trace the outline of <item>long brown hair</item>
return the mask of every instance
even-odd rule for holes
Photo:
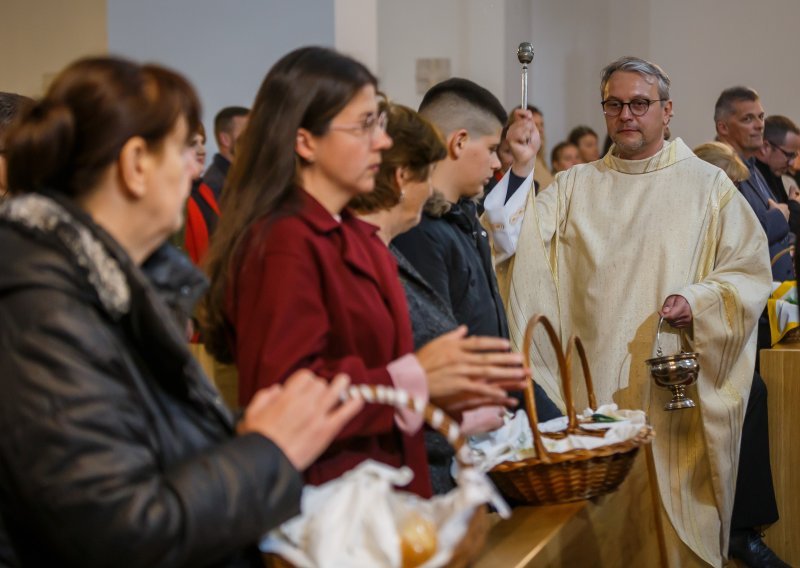
[[[47,189],[62,192],[74,198],[84,194],[95,187],[106,168],[117,159],[122,148],[129,139],[136,136],[142,137],[151,148],[157,148],[172,130],[181,116],[187,120],[189,132],[194,132],[199,124],[200,104],[194,89],[185,78],[172,71],[156,65],[141,65],[124,59],[112,57],[97,57],[79,60],[68,67],[57,76],[43,99],[30,107],[11,128],[7,137],[8,184],[11,191],[17,193]]]
[[[295,142],[298,129],[303,127],[318,137],[326,132],[331,121],[363,87],[370,84],[377,87],[377,80],[367,68],[353,59],[324,47],[304,47],[291,52],[278,61],[267,74],[257,94],[246,129],[239,140],[236,158],[224,186],[220,219],[204,264],[212,284],[202,306],[201,317],[207,349],[220,361],[231,361],[230,330],[225,314],[226,293],[232,283],[245,240],[258,237],[250,231],[258,220],[292,212],[298,206],[297,173],[303,164],[295,152]]]

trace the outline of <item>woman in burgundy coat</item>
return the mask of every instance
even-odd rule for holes
[[[300,48],[281,59],[268,73],[258,93],[223,196],[221,220],[208,259],[212,287],[206,304],[207,344],[218,359],[235,361],[239,369],[239,402],[245,405],[259,388],[285,380],[295,369],[308,368],[329,380],[341,372],[349,375],[354,383],[397,386],[438,403],[453,412],[488,404],[510,404],[507,394],[500,386],[521,385],[524,375],[519,355],[508,353],[508,342],[494,338],[466,338],[462,328],[431,342],[415,354],[406,302],[394,259],[376,234],[378,228],[356,219],[345,207],[354,196],[372,191],[382,152],[393,143],[385,131],[385,114],[379,114],[375,77],[361,64],[328,48]],[[316,485],[337,477],[369,457],[394,466],[408,465],[416,474],[408,489],[426,497],[431,491],[419,417],[396,413],[389,407],[369,405],[346,426],[329,450],[306,471],[306,480]]]

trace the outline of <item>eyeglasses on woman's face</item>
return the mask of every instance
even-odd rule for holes
[[[358,136],[366,137],[372,140],[376,137],[379,132],[385,132],[388,118],[386,111],[376,114],[370,113],[359,123],[351,125],[330,125],[329,130],[348,132]]]

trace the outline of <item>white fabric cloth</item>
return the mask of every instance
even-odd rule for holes
[[[484,224],[488,229],[493,245],[494,262],[498,264],[507,260],[514,254],[519,237],[528,196],[533,191],[533,170],[507,202],[505,200],[507,194],[510,175],[510,169],[495,186],[486,197],[484,202],[485,214]]]
[[[321,486],[304,488],[301,504],[301,514],[272,531],[260,543],[261,550],[278,554],[299,568],[347,568],[401,567],[399,527],[409,510],[421,515],[437,526],[437,552],[422,567],[431,568],[446,565],[466,531],[476,508],[486,503],[492,503],[505,518],[511,513],[486,475],[474,468],[459,472],[456,488],[447,494],[427,500],[393,488],[406,485],[414,475],[409,468],[394,468],[369,459],[342,476]]]
[[[607,429],[604,437],[581,435],[570,435],[562,439],[542,438],[545,449],[551,453],[561,453],[575,449],[593,449],[634,438],[646,423],[645,412],[634,410],[619,410],[615,404],[600,406],[595,412],[587,408],[579,418],[587,429]],[[480,457],[477,465],[484,471],[488,471],[499,464],[508,461],[518,461],[535,456],[532,432],[526,412],[519,409],[501,428],[485,434],[473,436],[469,439],[470,446]],[[546,434],[566,430],[568,419],[564,416],[539,424],[539,431]],[[596,413],[605,415],[618,420],[614,422],[586,422]]]

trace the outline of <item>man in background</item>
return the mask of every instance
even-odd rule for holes
[[[194,187],[187,202],[187,214],[185,232],[185,250],[195,264],[200,264],[205,255],[219,218],[219,205],[226,177],[235,157],[237,141],[248,124],[249,108],[234,106],[224,108],[217,113],[214,122],[214,132],[218,150],[198,186]]]
[[[764,132],[765,114],[758,95],[752,88],[739,86],[723,90],[715,104],[714,119],[718,139],[732,147],[744,162],[750,173],[750,178],[740,184],[739,189],[754,211],[768,239],[770,258],[777,260],[772,266],[772,281],[784,281],[794,279],[794,272],[790,255],[783,253],[790,247],[789,216],[789,208],[786,204],[780,203],[772,193],[766,181],[756,165],[756,155],[764,146]]]
[[[792,232],[796,234],[800,228],[800,197],[795,186],[788,193],[783,182],[782,176],[790,171],[791,165],[797,157],[800,150],[800,130],[792,120],[784,116],[772,115],[765,118],[763,136],[764,142],[761,148],[756,154],[756,165],[777,201],[787,205],[789,209],[789,225]]]

